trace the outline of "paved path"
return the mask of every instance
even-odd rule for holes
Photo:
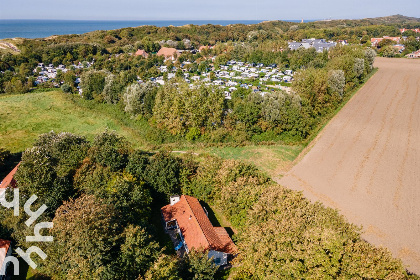
[[[302,190],[305,196],[312,200],[319,200],[328,206],[340,209],[341,213],[347,217],[350,222],[363,226],[364,232],[363,237],[373,244],[389,248],[395,257],[401,258],[409,271],[420,274],[420,60],[376,58],[375,65],[379,70],[333,119],[324,129],[309,152],[282,178],[278,182],[282,185],[297,190]]]

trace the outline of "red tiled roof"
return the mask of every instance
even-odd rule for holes
[[[0,188],[6,188],[10,187],[15,188],[17,187],[17,184],[14,178],[14,176],[20,164],[20,162],[3,180],[0,184]]]
[[[158,51],[157,55],[159,55],[157,56],[161,55],[165,56],[165,58],[173,56],[177,51],[175,48],[171,48],[163,47]]]
[[[232,241],[224,228],[217,227],[213,227],[211,223],[198,200],[192,196],[182,195],[179,201],[173,205],[168,205],[161,208],[162,214],[166,223],[167,222],[176,219],[185,241],[189,249],[196,248],[208,249],[232,254],[237,251],[235,244]]]
[[[9,249],[11,243],[12,242],[7,240],[1,239],[0,240],[0,269],[2,268],[4,260],[7,255],[7,253]]]
[[[138,49],[135,54],[135,56],[140,56],[147,57],[148,55],[146,51],[139,49]]]

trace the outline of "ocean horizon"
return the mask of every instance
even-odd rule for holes
[[[209,24],[226,26],[232,24],[257,24],[266,20],[49,20],[13,19],[0,19],[0,39],[13,38],[17,37],[30,39],[37,38],[43,38],[55,35],[81,34],[98,30],[110,30],[131,27],[136,27],[144,25],[150,25],[159,27],[170,26],[181,26],[189,24],[200,25],[204,25]],[[301,22],[301,20],[285,20],[283,21],[296,22]],[[304,20],[304,22],[311,22],[316,20]]]

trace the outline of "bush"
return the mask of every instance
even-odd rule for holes
[[[72,88],[71,86],[67,84],[63,84],[61,87],[61,90],[65,93],[70,93],[72,92]]]

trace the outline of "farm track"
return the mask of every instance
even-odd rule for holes
[[[420,60],[376,58],[375,65],[379,70],[331,121],[316,139],[311,149],[300,162],[281,178],[277,180],[280,184],[295,190],[303,191],[304,195],[313,201],[318,200],[331,207],[338,208],[350,222],[364,226],[363,238],[375,245],[387,247],[395,257],[401,258],[409,271],[420,274],[420,96]]]

